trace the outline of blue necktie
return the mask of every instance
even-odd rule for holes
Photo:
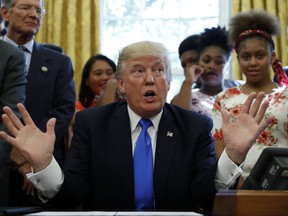
[[[153,194],[154,196],[153,183],[153,159],[152,152],[151,139],[147,131],[150,126],[152,126],[152,122],[148,119],[141,119],[139,122],[142,128],[137,140],[136,145],[134,152],[134,182],[135,204],[136,210],[140,211],[143,210],[154,210],[154,201]]]

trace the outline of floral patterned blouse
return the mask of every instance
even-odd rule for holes
[[[269,116],[274,116],[274,120],[258,137],[255,143],[249,151],[246,158],[244,163],[243,168],[244,173],[242,175],[245,179],[250,173],[253,167],[260,155],[263,149],[268,146],[277,147],[288,147],[288,87],[280,87],[275,89],[273,93],[267,94],[266,97],[269,101],[269,105],[266,111],[264,118],[265,119]],[[221,106],[228,110],[232,118],[235,118],[239,114],[248,95],[241,92],[241,86],[237,86],[226,90],[218,94],[212,112],[212,117],[214,125],[212,132],[215,140],[223,140],[222,125]]]
[[[211,96],[204,94],[197,88],[192,90],[192,99],[191,104],[192,102],[192,106],[191,110],[205,115],[209,117],[211,117],[212,109],[215,101],[215,97],[217,96]]]

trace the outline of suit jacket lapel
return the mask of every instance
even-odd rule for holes
[[[156,198],[158,201],[163,200],[164,202],[165,195],[166,181],[171,163],[175,146],[177,142],[178,131],[175,126],[176,124],[171,112],[165,106],[163,112],[159,125],[157,140],[155,157],[154,170],[154,191],[157,196]]]
[[[49,72],[49,65],[48,63],[49,57],[45,56],[43,52],[41,47],[35,41],[31,58],[31,61],[27,78],[26,95],[27,95],[25,104],[27,105],[33,98],[38,92],[38,90],[41,86]]]

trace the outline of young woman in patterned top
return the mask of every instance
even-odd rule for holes
[[[237,58],[240,70],[246,76],[246,83],[240,86],[225,90],[218,95],[215,102],[212,113],[212,117],[214,125],[213,132],[215,147],[218,158],[225,148],[223,141],[222,124],[221,109],[224,108],[228,110],[232,118],[236,119],[243,106],[244,102],[251,92],[265,92],[267,98],[269,99],[270,103],[265,115],[264,119],[273,116],[274,120],[258,137],[255,141],[255,143],[249,151],[243,164],[240,166],[243,170],[242,176],[244,179],[248,176],[261,153],[264,148],[268,146],[279,147],[288,147],[288,97],[287,78],[279,66],[280,62],[276,58],[272,36],[277,35],[280,31],[280,26],[276,17],[264,11],[252,10],[240,13],[231,19],[230,24],[230,36],[231,40],[234,44],[234,48],[237,54]],[[274,83],[270,76],[270,69],[272,64],[279,82],[281,85]]]

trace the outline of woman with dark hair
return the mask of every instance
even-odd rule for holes
[[[81,81],[79,94],[79,98],[76,103],[76,111],[78,111],[90,107],[96,106],[103,105],[102,101],[105,91],[108,91],[112,94],[109,94],[110,98],[110,102],[116,101],[116,95],[117,83],[115,79],[116,65],[113,61],[106,56],[99,54],[89,58],[84,67],[82,73],[82,77]],[[111,83],[108,84],[109,79]]]
[[[98,55],[91,56],[85,64],[83,68],[78,101],[77,99],[76,104],[75,108],[76,112],[80,111],[84,109],[97,106],[101,106],[115,101],[121,98],[120,97],[118,91],[117,82],[115,78],[116,66],[113,60],[102,54],[96,54]],[[66,142],[66,150],[70,149],[70,146],[73,134],[73,130],[75,122],[75,115],[71,122],[67,133]]]
[[[191,110],[206,115],[210,117],[216,95],[221,92],[224,88],[224,75],[227,63],[228,63],[230,55],[232,48],[228,41],[228,33],[225,28],[223,28],[219,27],[208,28],[203,31],[200,35],[198,43],[198,58],[197,65],[189,65],[185,69],[185,82],[188,83],[185,91],[181,90],[179,94],[170,102],[183,108]],[[197,82],[198,78],[201,83],[200,88],[196,88],[191,90],[192,85]]]
[[[231,19],[230,24],[230,38],[234,45],[240,70],[246,76],[246,81],[243,85],[228,89],[222,92],[217,96],[212,113],[212,117],[214,125],[213,132],[215,148],[218,158],[222,152],[225,153],[225,146],[223,140],[221,109],[224,108],[229,111],[232,120],[237,118],[242,109],[246,99],[251,92],[259,93],[264,92],[266,97],[269,101],[269,105],[265,113],[264,122],[268,117],[273,117],[273,121],[258,137],[249,151],[241,168],[243,168],[243,172],[242,177],[245,179],[250,173],[264,148],[268,147],[288,147],[288,105],[287,101],[288,97],[288,88],[284,86],[288,84],[287,76],[284,73],[281,65],[276,56],[274,44],[272,37],[280,33],[280,24],[275,16],[264,11],[258,10],[251,10],[249,11],[240,13]],[[271,65],[279,81],[282,86],[272,80],[270,74]]]

